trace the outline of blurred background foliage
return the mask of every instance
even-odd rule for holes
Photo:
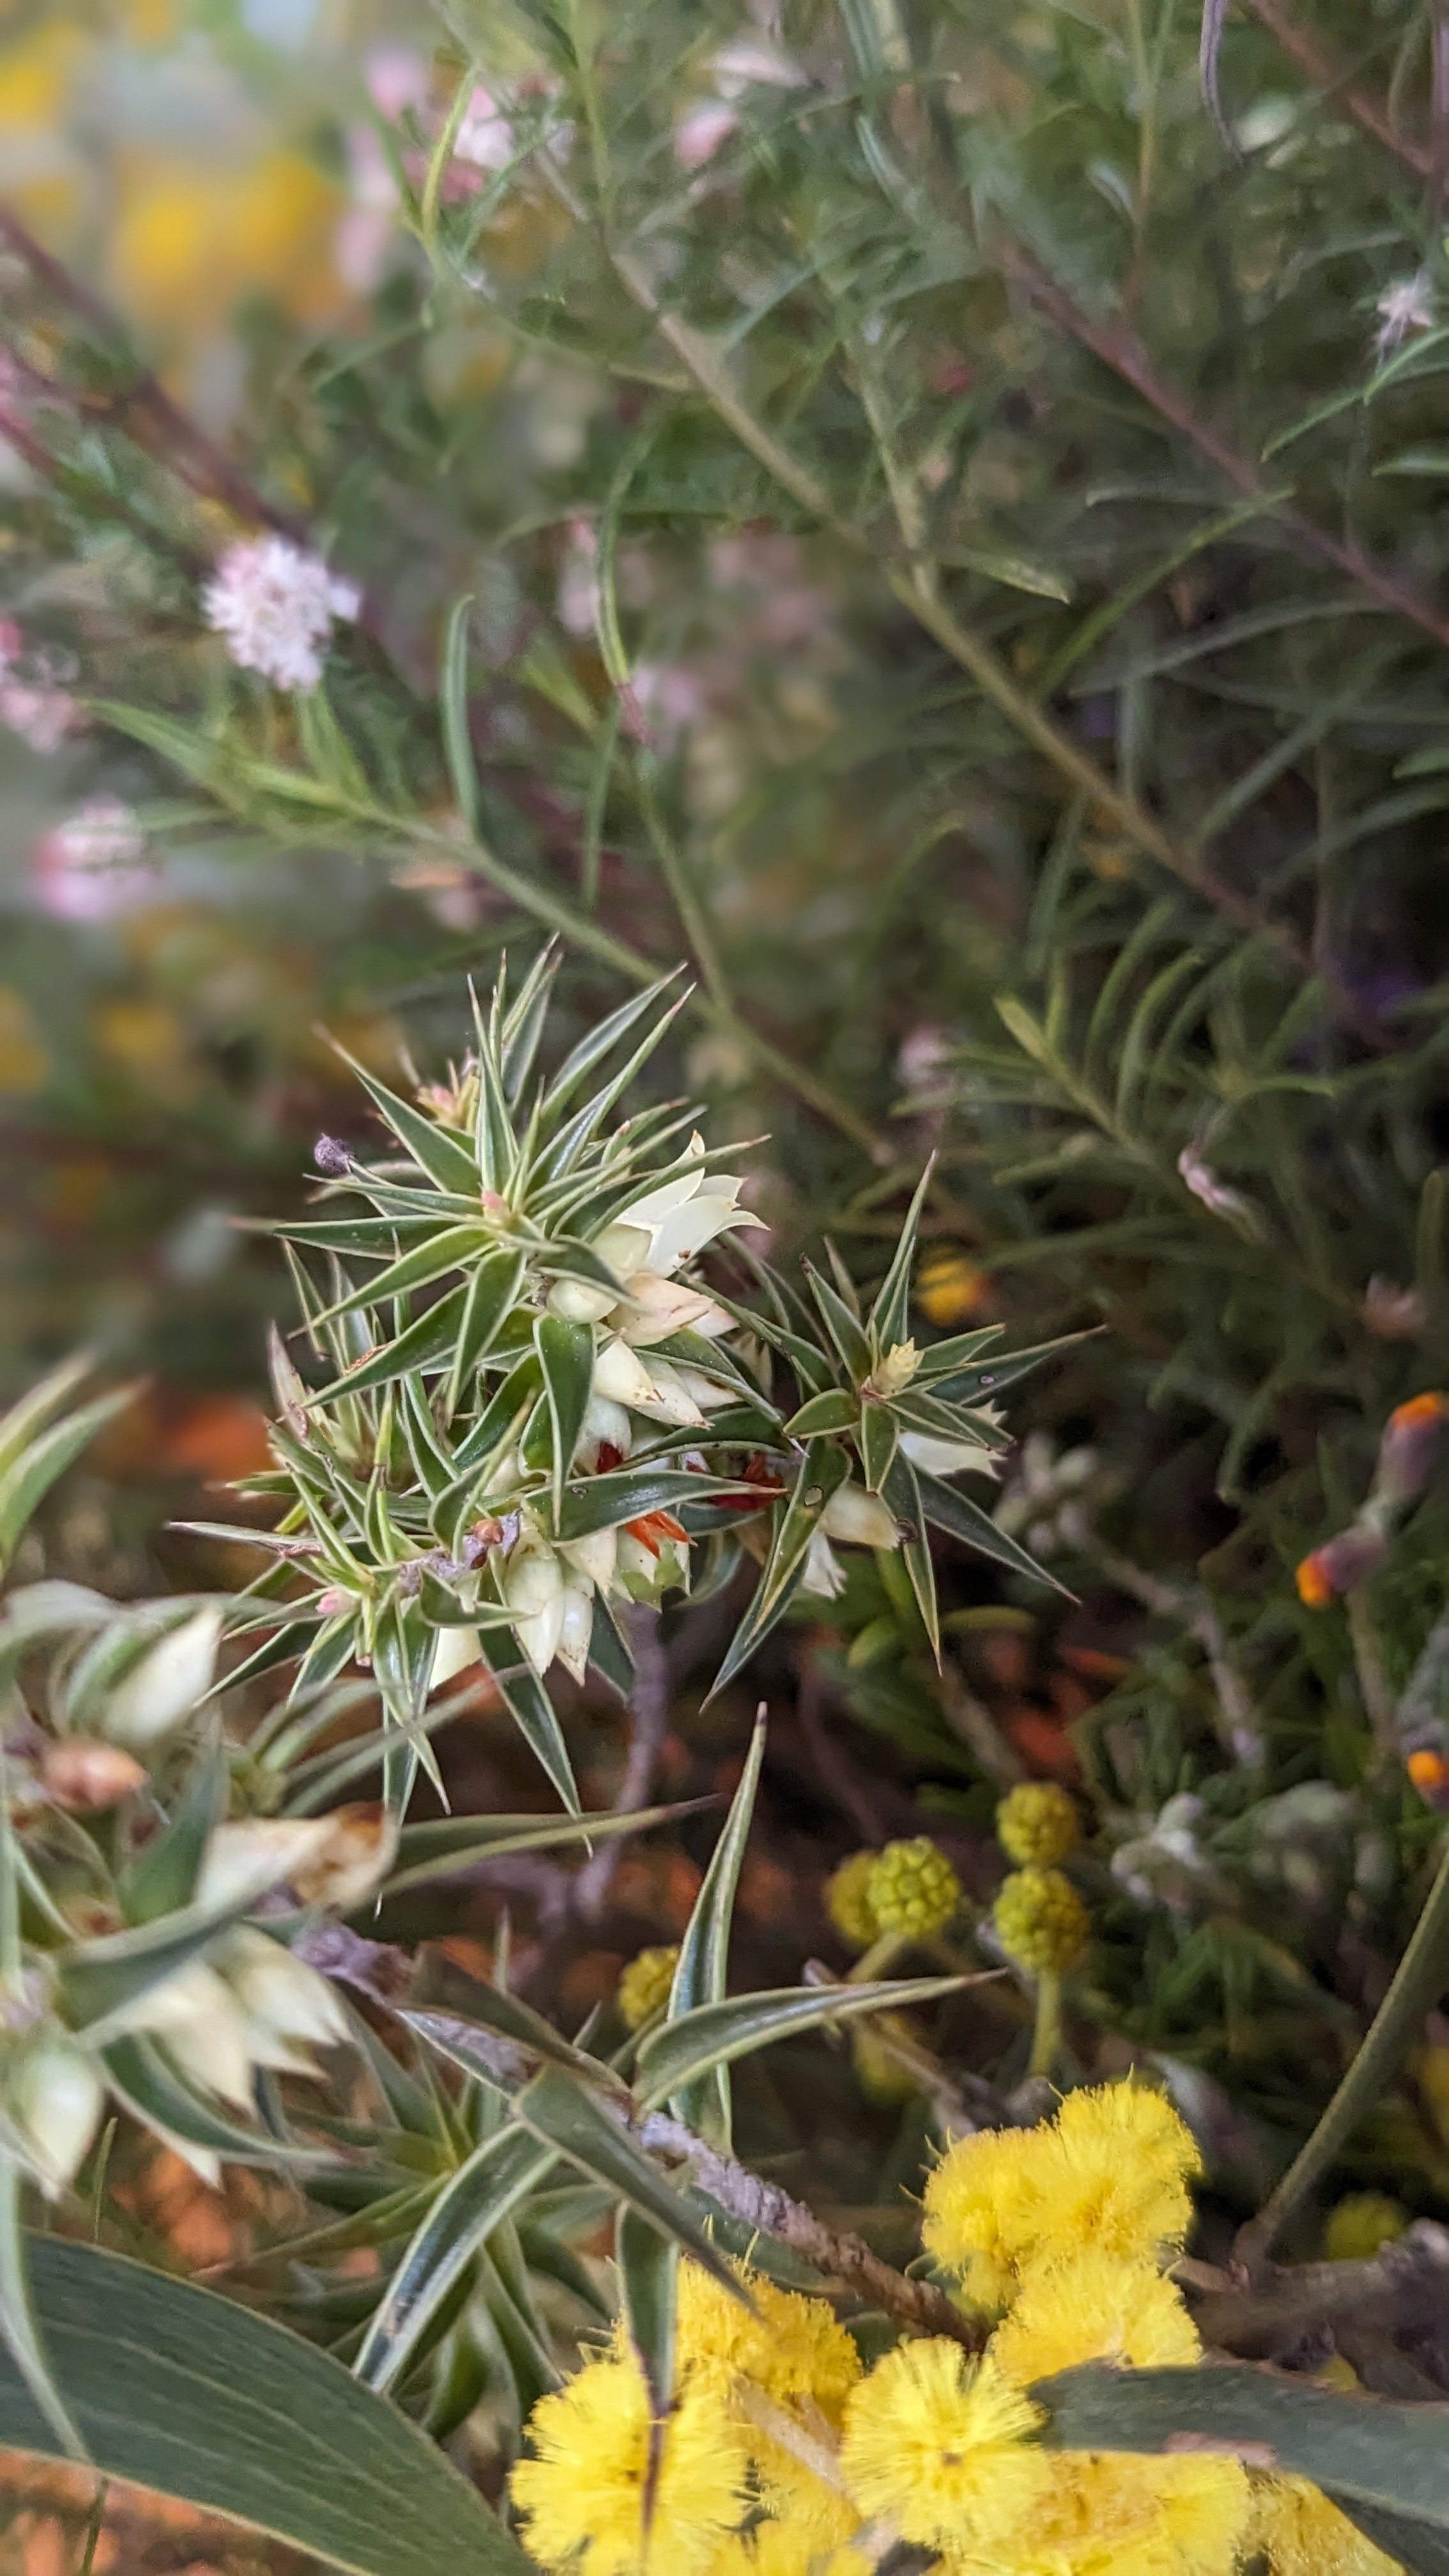
[[[827,1625],[792,1628],[759,1677],[781,1711],[743,1925],[776,1975],[826,1939],[822,1878],[851,1843],[931,1827],[981,1903],[998,1877],[993,1800],[1023,1774],[1070,1780],[1090,1811],[1079,1877],[1098,1935],[1070,2020],[1084,2067],[1152,2051],[1197,2106],[1240,2214],[1305,2133],[1379,1998],[1421,1897],[1433,1819],[1398,1760],[1395,1702],[1443,1605],[1444,1515],[1428,1454],[1375,1576],[1324,1608],[1298,1597],[1293,1566],[1359,1510],[1390,1411],[1447,1376],[1444,810],[1446,257],[1427,7],[1251,0],[1225,27],[1213,121],[1181,0],[996,8],[981,0],[789,0],[751,15],[701,0],[454,6],[433,23],[335,0],[137,0],[114,9],[12,6],[0,30],[1,612],[10,623],[0,733],[0,1341],[9,1385],[83,1338],[148,1387],[51,1513],[44,1562],[128,1590],[197,1577],[153,1524],[259,1456],[262,1326],[286,1302],[277,1262],[231,1222],[294,1208],[316,1135],[358,1115],[320,1027],[391,1078],[461,1050],[460,974],[564,926],[566,1008],[582,1019],[642,960],[696,971],[668,1079],[705,1097],[717,1133],[769,1137],[756,1203],[783,1261],[825,1229],[868,1282],[926,1152],[938,1153],[916,1295],[921,1334],[1000,1319],[1020,1341],[1098,1328],[1026,1387],[1000,1513],[1069,1587],[1061,1598],[951,1562],[941,1676],[891,1559],[856,1568]],[[228,664],[197,590],[227,540],[269,525],[299,535],[366,590],[315,698],[286,700]],[[862,2147],[848,2055],[823,2099],[772,2078],[750,2111],[767,2157],[826,2136],[822,2187],[858,2213],[916,2171],[928,2107],[878,2100]],[[709,1834],[623,1863],[595,1952],[560,1956],[537,1874],[505,1892],[540,1916],[539,1974],[571,2012],[606,1994],[629,1948],[678,1934]],[[1440,2215],[1449,2186],[1449,2061],[1436,2024],[1350,2171]],[[672,1794],[730,1785],[754,1686],[701,1715],[709,1607],[678,1621],[662,1778]],[[492,1942],[499,1889],[469,1893],[461,1941]],[[618,1730],[598,1730],[589,1797],[613,1794]],[[483,1735],[457,1766],[486,1795]]]

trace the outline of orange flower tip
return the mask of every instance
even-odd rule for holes
[[[1322,1551],[1313,1551],[1300,1562],[1295,1570],[1295,1581],[1300,1599],[1308,1607],[1318,1610],[1327,1606],[1335,1599],[1335,1587]]]
[[[1442,1392],[1432,1390],[1423,1392],[1395,1408],[1390,1417],[1390,1427],[1404,1429],[1424,1424],[1442,1422],[1449,1414],[1449,1397]]]
[[[1420,1748],[1409,1755],[1406,1764],[1409,1779],[1426,1802],[1437,1808],[1449,1807],[1449,1760],[1440,1752],[1431,1748]]]

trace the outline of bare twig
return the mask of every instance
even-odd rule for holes
[[[1416,176],[1427,180],[1431,175],[1431,159],[1423,148],[1401,132],[1378,102],[1357,86],[1344,66],[1337,63],[1315,35],[1298,24],[1275,0],[1246,0],[1246,4],[1288,55],[1319,89],[1329,96],[1369,134]]]
[[[670,1705],[670,1677],[657,1610],[635,1604],[624,1617],[635,1668],[635,1685],[629,1707],[629,1739],[626,1766],[614,1804],[615,1813],[634,1812],[649,1804],[657,1766],[668,1729]],[[574,1902],[585,1922],[596,1922],[602,1913],[623,1852],[622,1841],[604,1843],[574,1880]]]

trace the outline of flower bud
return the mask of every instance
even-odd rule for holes
[[[47,1746],[40,1764],[42,1782],[53,1803],[71,1813],[91,1813],[106,1810],[137,1789],[148,1778],[143,1765],[122,1748],[95,1739],[62,1739]]]
[[[654,1399],[654,1383],[642,1362],[624,1341],[616,1337],[606,1343],[595,1358],[591,1389],[592,1397],[605,1397],[620,1405],[638,1408],[651,1404]]]
[[[895,1550],[900,1544],[899,1528],[895,1516],[881,1497],[848,1480],[837,1488],[825,1504],[819,1526],[827,1536],[847,1544],[855,1544],[885,1551]]]
[[[1064,1788],[1053,1782],[1030,1781],[1014,1787],[996,1808],[996,1833],[1004,1851],[1016,1864],[1049,1867],[1069,1856],[1081,1839],[1080,1815],[1075,1802]]]
[[[151,2034],[160,2040],[184,2078],[245,2111],[253,2105],[252,2063],[245,2018],[222,1975],[204,1961],[193,1960],[139,1998],[125,2015],[126,2030]]]
[[[615,1292],[592,1283],[569,1278],[558,1278],[550,1286],[547,1302],[549,1312],[571,1322],[590,1323],[603,1319],[619,1301]]]
[[[653,1418],[675,1427],[701,1428],[705,1426],[706,1416],[688,1390],[681,1374],[671,1363],[655,1359],[650,1362],[648,1370],[651,1388],[647,1402],[641,1400],[641,1409],[647,1410]]]
[[[310,2071],[310,2060],[267,2053],[274,2043],[338,2045],[351,2036],[345,2010],[327,1980],[277,1941],[253,1926],[242,1926],[230,1935],[218,1955],[220,1969],[249,2026],[253,2058],[259,2063],[278,2064],[293,2071]]]
[[[104,2106],[106,2088],[91,2058],[69,2042],[53,2036],[43,2038],[20,2058],[9,2081],[7,2108],[35,2154],[42,2189],[48,2199],[56,2199],[72,2182],[97,2131]]]
[[[680,1953],[677,1946],[660,1945],[640,1951],[624,1970],[617,1989],[617,2000],[622,2017],[631,2032],[637,2031],[668,2003]]]
[[[1081,1958],[1090,1937],[1090,1920],[1079,1893],[1059,1870],[1028,1867],[1015,1872],[1004,1881],[992,1909],[995,1931],[1005,1956],[1034,1975],[1065,1973]]]
[[[902,1435],[901,1446],[904,1453],[916,1465],[928,1473],[944,1477],[960,1472],[976,1472],[994,1476],[997,1468],[993,1453],[980,1442],[972,1440],[955,1440],[910,1431]]]
[[[430,1693],[439,1691],[480,1660],[481,1646],[477,1629],[469,1626],[450,1625],[437,1630],[429,1684]]]
[[[585,1410],[580,1448],[589,1454],[591,1469],[597,1462],[599,1451],[606,1446],[615,1452],[621,1461],[629,1456],[633,1435],[629,1415],[622,1405],[600,1393],[596,1384]]]
[[[881,1398],[888,1400],[902,1393],[916,1376],[920,1363],[920,1354],[913,1338],[891,1347],[872,1374],[870,1383]]]
[[[1400,1508],[1420,1497],[1428,1484],[1438,1461],[1445,1422],[1449,1419],[1449,1398],[1437,1391],[1426,1391],[1397,1407],[1390,1416],[1381,1439],[1374,1488],[1374,1502]]]
[[[616,1527],[592,1533],[581,1539],[564,1543],[560,1551],[567,1563],[606,1595],[614,1581],[619,1535]]]
[[[1331,2261],[1370,2260],[1387,2244],[1405,2235],[1410,2222],[1408,2211],[1399,2201],[1385,2194],[1370,2191],[1347,2195],[1337,2203],[1328,2218],[1324,2232],[1324,2256]]]
[[[292,1819],[257,1817],[222,1823],[209,1835],[197,1880],[195,1901],[205,1906],[252,1902],[273,1886],[296,1881],[299,1874],[320,1861],[331,1831],[329,1818]]]
[[[879,1854],[868,1847],[851,1855],[840,1863],[827,1882],[825,1890],[826,1911],[833,1926],[851,1945],[860,1950],[868,1948],[881,1929],[870,1900],[869,1889],[870,1878]]]
[[[828,1600],[836,1599],[844,1591],[846,1580],[845,1572],[829,1540],[818,1527],[812,1534],[808,1548],[805,1567],[800,1586],[802,1592]]]
[[[1318,1609],[1366,1582],[1382,1568],[1389,1554],[1388,1539],[1369,1523],[1355,1522],[1306,1556],[1294,1571],[1299,1598],[1310,1608]]]
[[[944,1929],[958,1912],[962,1899],[961,1882],[948,1858],[928,1836],[889,1843],[873,1862],[866,1888],[868,1903],[881,1930],[925,1938]]]
[[[108,1741],[140,1754],[161,1743],[183,1723],[210,1688],[224,1613],[221,1603],[208,1603],[170,1630],[140,1658],[106,1699],[99,1722]]]
[[[357,1801],[342,1806],[317,1820],[328,1829],[327,1839],[318,1857],[295,1871],[292,1882],[300,1899],[307,1904],[323,1904],[344,1915],[364,1902],[393,1863],[398,1846],[401,1825],[396,1815],[379,1801]],[[446,1636],[470,1633],[448,1630]]]
[[[573,1679],[581,1685],[586,1677],[593,1622],[593,1586],[569,1584],[565,1586],[562,1597],[562,1617],[557,1650],[559,1658]]]
[[[562,1629],[564,1582],[559,1561],[553,1550],[540,1541],[524,1540],[511,1554],[503,1578],[504,1597],[520,1648],[540,1677],[547,1670],[557,1652]]]

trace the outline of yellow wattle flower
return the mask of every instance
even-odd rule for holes
[[[860,1950],[868,1948],[881,1930],[869,1898],[869,1881],[879,1854],[867,1848],[850,1855],[840,1863],[826,1883],[825,1904],[829,1920],[845,1940]]]
[[[1252,2545],[1265,2559],[1269,2576],[1404,2576],[1399,2564],[1382,2551],[1307,2480],[1292,2477],[1254,2476],[1251,2482],[1253,2505]]]
[[[872,2576],[873,2560],[848,2543],[822,2554],[818,2536],[812,2528],[788,2521],[765,2520],[747,2535],[736,2535],[725,2543],[710,2568],[709,2576]]]
[[[1170,2461],[1146,2456],[1055,2454],[1052,2485],[1021,2552],[1011,2560],[1011,2576],[1228,2576],[1237,2566],[1251,2511],[1249,2480],[1236,2462],[1220,2459]]]
[[[755,2314],[698,2265],[686,2259],[679,2273],[676,2330],[677,2365],[724,2391],[737,2382],[747,2382],[781,2405],[808,2398],[832,2426],[839,2422],[844,2402],[863,2374],[857,2347],[826,2300],[786,2290],[740,2263],[733,2266],[754,2304]]]
[[[890,1843],[874,1859],[866,1883],[867,1902],[881,1931],[925,1938],[944,1929],[959,1910],[962,1899],[961,1883],[951,1863],[930,1837],[920,1836]]]
[[[1027,1781],[1013,1788],[998,1804],[995,1821],[998,1840],[1009,1858],[1019,1866],[1050,1868],[1069,1856],[1081,1841],[1081,1822],[1077,1804],[1066,1789],[1051,1781]]]
[[[530,2553],[553,2576],[708,2576],[718,2549],[744,2515],[746,2466],[741,2440],[713,2388],[686,2378],[657,2437],[657,2473],[652,2480],[652,2512],[646,2536],[645,2503],[651,2492],[651,2410],[644,2376],[633,2357],[590,2360],[562,2389],[539,2400],[528,2421],[533,2453],[512,2470],[511,2491]]]
[[[1009,2314],[992,2339],[991,2350],[1004,2374],[1022,2387],[1096,2358],[1136,2368],[1192,2366],[1201,2358],[1201,2342],[1177,2286],[1146,2262],[1123,2260],[1090,2245],[1060,2262],[1044,2262],[1031,2268]]]
[[[659,1945],[641,1950],[624,1970],[619,1979],[616,1998],[622,2018],[630,2032],[637,2031],[668,2003],[679,1955],[678,1945]]]
[[[1041,2203],[1034,2179],[1047,2132],[1039,2129],[982,2131],[954,2143],[931,2173],[924,2192],[922,2244],[943,2267],[959,2275],[968,2300],[988,2312],[1004,2307],[1016,2290],[1018,2257],[1035,2243]]]
[[[1081,1897],[1066,1876],[1057,1869],[1026,1867],[1011,1873],[1002,1884],[993,1907],[993,1923],[1002,1948],[1009,1960],[1036,1976],[1064,1974],[1079,1961],[1090,1939],[1090,1918]]]
[[[973,2358],[945,2337],[904,2341],[884,2357],[848,2400],[841,2463],[847,2485],[863,2513],[889,2519],[904,2538],[924,2547],[1007,2557],[1047,2495],[1057,2464],[1030,2441],[1041,2415],[987,2357]]]

